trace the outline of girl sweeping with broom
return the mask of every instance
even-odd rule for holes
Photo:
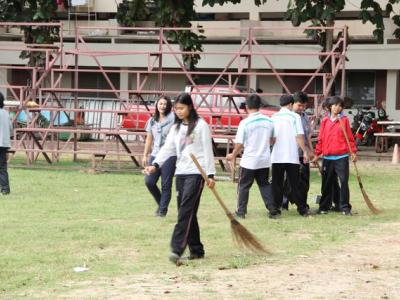
[[[196,166],[192,160],[190,154],[196,156],[201,166],[206,172],[208,176],[207,185],[212,188],[215,184],[214,177],[215,171],[214,158],[211,141],[211,133],[207,123],[202,119],[198,115],[194,108],[191,96],[186,93],[181,93],[175,101],[175,111],[177,118],[168,135],[165,143],[156,156],[151,166],[147,166],[143,172],[147,175],[154,173],[167,161],[169,157],[177,156],[176,171],[176,187],[178,203],[178,218],[172,235],[171,244],[171,253],[168,259],[174,263],[178,263],[186,247],[189,246],[190,254],[188,259],[198,259],[204,257],[204,247],[200,240],[200,231],[197,219],[197,213],[203,188],[205,182]]]
[[[339,208],[343,215],[352,216],[351,209],[352,207],[349,201],[350,196],[348,183],[349,175],[349,156],[353,162],[357,160],[356,154],[357,150],[351,130],[348,118],[341,115],[344,105],[344,101],[340,97],[334,96],[327,103],[329,114],[325,117],[321,123],[318,139],[315,151],[316,156],[312,161],[317,161],[319,157],[323,157],[321,196],[318,213],[321,214],[327,214],[331,207],[332,203],[333,183],[339,177],[340,185],[340,195]],[[346,140],[346,135],[349,141],[349,145]]]

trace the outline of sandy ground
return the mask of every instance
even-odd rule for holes
[[[48,295],[52,298],[65,299],[240,299],[400,299],[400,223],[380,224],[369,233],[366,229],[356,233],[354,241],[333,249],[318,252],[310,256],[299,256],[294,259],[282,264],[265,264],[234,270],[217,270],[205,273],[199,272],[196,276],[182,277],[178,269],[176,274],[168,273],[127,276],[111,279],[102,279],[77,283],[65,283],[73,287],[64,294]]]

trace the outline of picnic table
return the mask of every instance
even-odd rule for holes
[[[389,151],[388,150],[389,141],[388,143],[389,138],[395,139],[400,138],[400,132],[384,132],[384,129],[383,132],[375,133],[374,136],[376,137],[375,144],[375,149],[377,153],[385,152]],[[400,121],[397,121],[393,120],[391,121],[379,121],[376,123],[384,128],[385,128],[389,126],[400,126]]]

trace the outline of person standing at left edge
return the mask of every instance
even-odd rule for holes
[[[207,186],[214,187],[215,183],[214,179],[215,171],[214,157],[211,140],[211,133],[207,123],[203,119],[199,117],[194,107],[190,94],[181,93],[175,101],[175,111],[177,118],[168,135],[165,143],[156,156],[151,166],[147,166],[143,172],[148,175],[156,172],[165,162],[169,157],[177,155],[176,172],[176,186],[178,205],[178,219],[173,231],[171,242],[171,253],[168,259],[174,263],[178,263],[187,245],[190,251],[189,259],[196,259],[203,258],[205,253],[203,244],[200,239],[200,231],[197,219],[197,213],[199,206],[202,191],[205,183],[199,171],[189,155],[192,154],[196,157],[208,176]]]
[[[10,138],[12,129],[9,113],[4,108],[4,97],[2,93],[0,93],[0,179],[1,195],[6,195],[10,193],[9,179],[8,175],[7,166],[7,151],[11,146]]]

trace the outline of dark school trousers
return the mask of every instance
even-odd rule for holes
[[[197,217],[197,213],[199,206],[201,194],[204,186],[204,181],[201,175],[177,175],[175,179],[176,183],[176,187],[178,207],[178,215],[177,222],[174,228],[171,241],[171,251],[179,255],[182,255],[186,247],[189,246],[190,253],[201,256],[204,255],[204,247],[200,240],[200,231]]]
[[[272,202],[272,193],[271,186],[268,181],[269,173],[269,168],[255,169],[249,169],[241,167],[240,170],[237,192],[238,197],[237,204],[237,213],[243,215],[247,214],[247,208],[249,196],[249,191],[255,179],[258,185],[263,201],[267,208],[268,202]]]
[[[0,183],[1,193],[9,193],[10,191],[9,180],[7,168],[7,152],[8,148],[4,147],[0,147]]]
[[[156,172],[145,177],[145,184],[155,200],[158,206],[159,213],[163,214],[167,214],[169,204],[171,199],[171,193],[173,178],[175,171],[177,157],[173,156],[168,158],[166,162]],[[161,192],[159,188],[158,189],[157,183],[161,176]],[[151,156],[149,163],[150,166],[155,158],[156,157]]]
[[[288,181],[289,187],[291,191],[291,196],[297,207],[297,211],[302,215],[308,210],[306,201],[301,196],[299,192],[299,164],[285,163],[272,163],[272,182],[273,200],[272,204],[268,206],[269,212],[273,215],[280,213],[280,209],[282,206],[283,195],[284,185],[284,178],[285,172]]]
[[[309,209],[307,202],[308,193],[310,185],[310,168],[309,163],[304,163],[304,157],[299,157],[300,164],[299,167],[298,193],[298,197],[300,197],[306,204]],[[295,203],[294,198],[293,194],[292,196],[292,191],[290,190],[290,186],[287,179],[286,180],[285,184],[289,187],[289,193],[287,194],[288,202]],[[288,208],[288,203],[283,203],[283,207]]]
[[[322,182],[321,191],[322,195],[320,200],[319,207],[320,210],[328,211],[331,207],[332,203],[332,195],[334,192],[335,181],[339,180],[340,190],[339,209],[342,211],[351,211],[351,205],[349,201],[350,195],[348,184],[349,176],[349,158],[345,157],[337,160],[331,160],[323,159],[322,174]]]

